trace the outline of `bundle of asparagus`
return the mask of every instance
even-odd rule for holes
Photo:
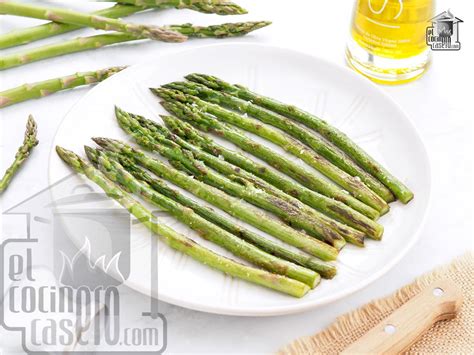
[[[324,174],[359,200],[382,214],[388,211],[388,202],[392,202],[395,197],[407,204],[413,197],[413,193],[401,182],[365,152],[345,134],[321,119],[294,106],[285,104],[253,92],[243,86],[230,84],[216,77],[203,74],[189,74],[184,82],[173,82],[151,90],[165,101],[163,106],[183,119],[189,121],[199,128],[209,131],[218,130],[221,135],[237,129],[221,124],[224,122],[257,135],[279,145],[288,152],[300,158],[306,163]],[[226,137],[237,145],[239,140],[234,138],[235,134],[230,134]],[[285,133],[271,127],[277,127]],[[241,116],[236,112],[245,113]],[[297,125],[294,121],[304,125]]]
[[[164,127],[142,117],[127,113],[117,108],[117,116],[120,126],[140,144],[150,150],[157,152],[173,161],[179,161],[178,168],[184,167],[196,177],[210,185],[217,187],[234,196],[239,197],[257,206],[276,214],[294,226],[302,229],[312,236],[326,241],[340,249],[344,244],[341,237],[354,244],[363,246],[364,233],[351,228],[329,218],[323,214],[305,205],[298,200],[275,188],[267,182],[248,172],[238,169],[233,165],[207,153],[201,151],[185,141],[175,136]],[[200,165],[198,170],[195,163],[200,160],[208,167]],[[258,194],[254,193],[256,188],[260,190]],[[224,176],[215,173],[212,169]]]
[[[202,237],[215,243],[230,251],[235,255],[244,259],[267,270],[290,277],[307,284],[312,288],[316,286],[319,281],[319,275],[315,272],[282,260],[267,253],[210,222],[192,210],[165,196],[152,189],[148,183],[138,180],[116,161],[106,154],[88,147],[86,147],[86,152],[91,161],[96,163],[103,174],[112,181],[120,184],[126,189],[139,195],[150,203],[163,209],[191,228],[197,231]]]
[[[169,181],[236,217],[285,242],[323,260],[334,260],[338,255],[337,249],[327,244],[298,231],[285,224],[273,218],[262,211],[237,199],[218,189],[201,182],[186,174],[162,162],[147,155],[144,151],[132,147],[122,142],[116,140],[104,138],[94,138],[94,141],[103,148],[126,157],[152,172],[156,175]]]
[[[414,197],[413,192],[361,148],[346,135],[335,127],[321,119],[292,105],[288,105],[277,101],[271,98],[257,94],[242,86],[238,85],[232,85],[214,76],[199,74],[190,74],[187,79],[204,84],[210,88],[220,91],[253,103],[283,116],[301,123],[318,133],[327,140],[328,144],[331,143],[349,156],[362,168],[368,173],[373,175],[393,193],[397,199],[406,204]]]
[[[186,77],[192,81],[171,83],[151,90],[163,100],[162,105],[175,116],[161,116],[164,125],[116,107],[115,114],[119,125],[144,151],[117,140],[106,138],[92,138],[101,148],[86,147],[86,154],[98,171],[87,164],[88,178],[100,174],[107,183],[99,185],[106,190],[110,187],[133,193],[150,203],[163,209],[194,230],[202,237],[228,250],[234,255],[278,277],[287,278],[311,288],[316,287],[321,278],[330,279],[336,275],[336,267],[327,262],[335,259],[346,242],[362,247],[366,236],[380,241],[384,228],[374,220],[389,209],[387,203],[394,200],[394,195],[405,203],[412,192],[386,171],[383,179],[378,177],[382,167],[345,136],[344,145],[336,139],[330,140],[320,132],[338,132],[335,128],[324,122],[325,130],[317,131],[293,122],[292,117],[257,100],[237,97],[232,87],[244,90],[241,86],[232,86],[219,79],[204,75],[193,74]],[[226,217],[171,188],[162,179],[174,184],[238,219],[281,241],[279,244],[268,237],[236,225]],[[246,130],[279,145],[289,153],[301,158],[305,156],[312,159],[302,159],[309,167],[303,167],[247,137]],[[269,164],[265,164],[216,143],[207,133],[217,134]],[[61,157],[76,169],[75,162],[80,161],[80,172],[85,171],[85,162],[76,156],[72,159]],[[277,290],[301,297],[303,292],[275,286]],[[310,169],[315,168],[333,180],[322,179]],[[234,268],[226,266],[218,269],[235,276]],[[148,153],[160,155],[168,160],[169,166]],[[362,156],[370,163],[370,169],[356,158]],[[245,280],[268,286],[254,277]],[[276,103],[272,99],[266,98],[267,102]]]
[[[37,40],[80,29],[86,27],[111,31],[111,33],[76,38],[7,55],[0,58],[0,70],[6,69],[49,58],[98,48],[113,44],[148,39],[174,43],[186,41],[188,37],[203,38],[220,38],[242,36],[270,24],[268,21],[228,23],[209,26],[195,26],[188,24],[162,26],[133,24],[118,19],[141,11],[167,8],[188,9],[208,13],[213,13],[221,15],[236,15],[245,14],[246,10],[231,2],[216,0],[198,0],[194,1],[172,0],[145,1],[141,0],[125,0],[112,7],[92,13],[86,13],[58,8],[52,8],[9,1],[0,1],[0,14],[6,14],[36,18],[53,22],[34,27],[12,31],[8,33],[0,35],[0,49],[21,45]]]
[[[72,152],[57,146],[56,150],[59,156],[72,168],[78,173],[82,174],[95,183],[107,193],[112,198],[125,208],[142,223],[168,245],[173,248],[180,251],[198,261],[204,264],[233,276],[297,297],[302,297],[309,291],[310,287],[304,283],[288,277],[272,273],[257,268],[244,265],[240,263],[219,255],[212,251],[198,244],[193,240],[178,233],[165,225],[156,222],[152,213],[136,200],[131,197],[128,193],[103,175],[100,171]]]

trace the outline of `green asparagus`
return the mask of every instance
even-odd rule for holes
[[[141,0],[117,0],[120,3],[133,5],[163,8],[164,7],[171,7],[179,9],[189,9],[205,13],[213,13],[221,15],[234,15],[245,14],[248,12],[238,5],[229,1],[217,0]],[[109,2],[116,0],[98,0]]]
[[[234,15],[247,13],[246,11],[237,5],[229,2],[223,3],[219,2],[211,3],[205,0],[201,1],[186,2],[182,1],[171,0],[169,1],[160,1],[160,5],[153,5],[152,7],[140,6],[122,5],[118,4],[110,8],[103,9],[92,13],[94,15],[112,18],[119,18],[133,14],[137,12],[143,11],[155,8],[161,9],[171,7],[182,9],[189,9],[206,13],[216,13],[220,15]],[[30,43],[34,41],[83,28],[83,26],[59,23],[55,22],[50,22],[45,24],[37,26],[14,30],[0,35],[0,49],[2,49],[24,44]],[[132,0],[136,3],[141,2]]]
[[[38,40],[69,32],[83,28],[83,26],[59,23],[55,22],[50,22],[48,23],[32,27],[23,28],[14,30],[0,35],[0,49],[3,49],[29,43]],[[146,10],[147,8],[143,7],[124,5],[115,5],[115,6],[97,11],[91,14],[101,16],[112,18],[119,18],[133,14],[137,12]]]
[[[83,174],[89,179],[98,185],[108,196],[112,198],[125,208],[170,247],[177,250],[210,267],[235,277],[272,289],[297,297],[303,297],[310,289],[308,285],[293,279],[283,276],[271,273],[267,271],[244,265],[235,261],[217,254],[210,250],[200,245],[193,240],[182,235],[165,225],[156,223],[153,214],[141,204],[127,193],[105,177],[100,171],[72,152],[57,146],[56,151],[63,161],[78,173]]]
[[[291,161],[264,145],[260,144],[246,136],[243,131],[219,121],[212,116],[202,112],[195,107],[171,100],[162,102],[162,104],[168,111],[173,113],[179,118],[192,124],[201,130],[208,132],[214,133],[229,140],[244,150],[265,161],[278,170],[292,177],[310,189],[322,194],[328,197],[344,203],[354,209],[373,219],[378,218],[379,215],[377,211],[361,202],[332,184],[328,184],[327,182],[305,168]]]
[[[364,233],[354,229],[337,221],[302,203],[300,201],[278,189],[264,180],[224,160],[205,152],[180,138],[172,133],[165,127],[160,125],[155,122],[138,115],[128,114],[129,119],[121,124],[128,125],[136,124],[129,121],[134,120],[142,127],[138,128],[129,127],[128,131],[132,136],[139,135],[136,139],[138,143],[143,135],[148,136],[158,144],[170,141],[176,143],[184,149],[192,152],[194,157],[221,174],[233,180],[242,181],[249,183],[262,190],[268,194],[290,203],[292,207],[297,208],[302,215],[304,214],[319,221],[342,236],[346,241],[359,246],[364,246]],[[161,117],[166,120],[166,115]]]
[[[85,37],[81,37],[61,42],[38,47],[0,57],[0,70],[6,69],[19,66],[41,60],[78,52],[100,48],[104,46],[120,43],[141,40],[135,36],[123,33],[109,33]],[[187,24],[181,25],[173,25],[167,27],[192,37],[202,38],[207,37],[220,38],[246,35],[248,33],[266,26],[271,23],[267,21],[254,22],[228,23],[204,27]]]
[[[102,81],[124,69],[126,67],[113,67],[95,71],[76,73],[68,76],[32,83],[25,84],[15,88],[9,89],[0,93],[0,108],[12,105],[27,100],[41,98],[56,92],[73,88],[78,86],[94,84]]]
[[[14,161],[10,167],[6,171],[3,177],[0,181],[0,193],[2,193],[9,185],[13,177],[28,157],[33,149],[38,143],[37,136],[37,127],[36,123],[31,115],[30,115],[28,119],[25,133],[23,143],[16,153]]]
[[[179,100],[185,103],[193,105],[198,109],[213,115],[220,120],[238,127],[266,139],[279,146],[288,152],[301,159],[310,166],[318,170],[340,186],[352,194],[354,197],[383,214],[387,212],[389,208],[388,204],[380,197],[372,191],[358,178],[353,177],[332,164],[300,142],[281,131],[265,124],[255,119],[245,117],[216,105],[202,100],[196,97],[174,90],[160,88],[151,90],[163,99]],[[331,185],[328,182],[324,185]]]
[[[161,96],[182,101],[196,106],[203,111],[211,114],[220,120],[238,127],[268,140],[284,149],[286,151],[301,159],[310,166],[318,170],[340,186],[351,193],[354,197],[383,214],[387,212],[389,208],[386,202],[372,191],[357,177],[353,177],[340,169],[310,149],[305,145],[281,131],[252,118],[241,116],[234,112],[225,109],[217,105],[202,100],[194,96],[186,94],[180,91],[163,89],[154,89],[154,92],[159,94],[161,91]]]
[[[327,244],[298,231],[279,221],[260,210],[234,197],[230,196],[218,189],[201,182],[186,174],[164,163],[157,159],[150,157],[140,150],[127,145],[119,141],[105,138],[92,138],[97,144],[107,150],[121,154],[131,159],[154,173],[158,176],[165,179],[190,192],[196,196],[208,202],[230,214],[283,241],[325,261],[336,259],[338,253],[337,249]]]
[[[161,116],[169,130],[187,142],[217,157],[222,158],[231,163],[263,179],[269,183],[311,207],[337,220],[365,233],[370,237],[378,240],[381,239],[383,232],[383,226],[375,222],[367,217],[344,204],[313,191],[296,182],[274,169],[249,158],[240,153],[217,144],[209,137],[195,130],[191,125],[172,116]]]
[[[208,221],[197,214],[192,210],[167,197],[162,195],[151,188],[147,183],[137,180],[133,175],[129,173],[116,161],[110,158],[105,154],[87,147],[86,151],[91,160],[97,160],[97,165],[102,173],[110,180],[121,185],[127,191],[134,193],[150,203],[163,209],[173,216],[178,220],[197,232],[200,236],[222,247],[237,256],[255,265],[272,272],[289,277],[302,282],[313,288],[320,282],[320,276],[315,272],[300,266],[278,258],[261,250],[253,245],[241,239]]]
[[[358,163],[364,169],[382,182],[385,186],[391,190],[395,197],[404,203],[408,203],[413,197],[413,192],[366,152],[341,131],[318,117],[294,106],[285,104],[271,98],[257,94],[242,86],[238,85],[231,85],[215,77],[201,74],[191,78],[214,89],[221,90],[245,100],[250,101],[258,105],[302,123],[308,127],[314,130],[343,151]]]
[[[299,206],[266,192],[245,179],[239,179],[239,182],[235,182],[209,168],[205,165],[190,151],[184,150],[177,144],[162,137],[157,137],[160,141],[158,142],[149,136],[139,124],[133,122],[133,119],[124,111],[116,107],[116,114],[119,124],[127,133],[131,134],[136,141],[147,149],[158,153],[165,157],[177,168],[191,173],[194,177],[231,195],[242,199],[263,209],[273,213],[281,218],[286,222],[291,225],[304,230],[309,234],[324,241],[340,249],[345,243],[341,235],[319,219],[314,215],[301,210]]]
[[[353,177],[353,181],[358,179],[387,202],[393,201],[394,197],[390,190],[377,180],[354,163],[347,155],[331,144],[317,136],[312,131],[301,125],[283,116],[268,110],[250,102],[241,99],[225,92],[213,90],[201,84],[189,81],[187,82],[176,82],[164,85],[164,87],[181,91],[191,95],[197,96],[205,101],[225,106],[245,114],[249,114],[263,122],[279,128],[308,146],[311,147],[314,153],[326,159],[337,167]],[[196,75],[190,75],[185,78],[192,80]],[[333,180],[342,186],[340,180]],[[330,169],[328,177],[332,176]],[[340,175],[336,173],[336,178]],[[321,166],[325,168],[326,164]],[[343,179],[348,178],[343,176]]]
[[[253,22],[245,22],[229,23],[207,26],[194,26],[190,24],[175,25],[163,26],[167,29],[178,32],[189,37],[198,38],[218,38],[237,37],[245,35],[251,32],[267,26],[272,23],[269,21],[255,21]]]
[[[244,240],[257,246],[268,253],[300,265],[317,272],[324,278],[333,278],[336,274],[336,268],[332,265],[311,256],[305,253],[293,250],[282,244],[273,241],[236,224],[227,218],[217,213],[212,209],[197,202],[176,190],[171,188],[161,179],[153,176],[144,169],[135,164],[132,160],[118,154],[108,152],[104,153],[110,155],[115,159],[129,172],[138,179],[146,183],[157,192],[191,209],[202,217]]]
[[[66,9],[45,7],[34,5],[15,2],[2,0],[0,3],[0,14],[5,14],[29,17],[63,23],[94,28],[104,30],[121,32],[141,38],[145,37],[150,39],[168,42],[181,42],[186,41],[187,37],[177,32],[156,26],[150,25],[141,25],[124,22],[120,20]]]

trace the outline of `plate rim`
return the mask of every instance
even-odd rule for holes
[[[95,93],[97,87],[101,86],[103,82],[117,80],[140,67],[149,65],[167,56],[196,51],[203,49],[218,47],[245,47],[264,48],[268,50],[286,51],[294,55],[303,56],[315,61],[322,62],[326,65],[335,67],[364,85],[369,85],[388,100],[403,114],[403,118],[410,127],[419,141],[422,154],[425,159],[428,185],[427,189],[426,204],[422,217],[411,239],[398,254],[380,269],[361,282],[348,289],[322,301],[318,299],[292,305],[267,307],[262,310],[258,310],[252,307],[241,307],[237,305],[231,308],[227,306],[206,305],[189,301],[184,301],[178,298],[161,294],[159,290],[157,295],[151,295],[161,301],[189,309],[214,314],[237,316],[275,316],[299,313],[318,308],[345,298],[365,288],[389,272],[408,252],[418,241],[425,224],[431,206],[432,192],[432,170],[430,158],[423,137],[405,110],[386,92],[370,80],[347,67],[301,50],[276,45],[242,41],[199,45],[182,49],[172,49],[135,64],[129,66],[120,72],[99,83],[77,100],[66,113],[55,131],[52,142],[54,143],[66,117],[87,98]],[[127,280],[122,284],[146,295],[150,295],[150,291],[133,282]],[[55,147],[51,145],[51,150],[48,161],[48,178],[50,185],[52,180],[51,167],[50,169],[52,159],[56,158]]]

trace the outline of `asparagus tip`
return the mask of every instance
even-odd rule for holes
[[[96,165],[98,161],[99,151],[98,149],[90,147],[91,146],[84,145],[84,150],[88,159],[90,160],[92,164]]]
[[[129,67],[125,65],[126,66],[119,66],[111,67],[96,71],[99,75],[99,77],[103,77],[103,79],[107,78]]]
[[[37,138],[37,125],[32,115],[30,114],[28,118],[26,128],[24,140],[27,145],[28,143],[28,148],[31,149],[39,143],[38,139]]]
[[[205,74],[199,73],[192,73],[185,76],[185,77],[187,80],[194,81],[201,78],[206,79],[218,80],[217,77]]]
[[[80,173],[84,173],[83,166],[84,161],[76,154],[75,153],[60,146],[56,146],[56,151],[59,156],[62,160],[76,171]]]
[[[61,158],[66,155],[67,150],[58,145],[55,148],[55,149],[57,153]]]
[[[165,100],[175,98],[176,98],[176,96],[184,95],[180,91],[168,89],[164,87],[159,87],[161,88],[152,88],[151,91],[157,96]]]
[[[106,142],[107,139],[106,138],[98,137],[91,137],[92,141],[93,141],[100,146],[103,146]]]
[[[126,111],[125,111],[118,106],[119,105],[114,105],[114,109],[116,116],[122,115],[126,114]]]

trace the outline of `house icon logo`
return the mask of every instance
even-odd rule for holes
[[[459,41],[459,23],[463,22],[462,20],[455,16],[448,10],[439,14],[431,19],[432,26],[428,27],[426,31],[426,43],[434,50],[455,51],[460,50],[461,45]]]

